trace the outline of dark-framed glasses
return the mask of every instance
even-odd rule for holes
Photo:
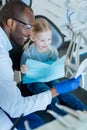
[[[33,28],[33,26],[29,24],[27,24],[23,22],[22,21],[15,18],[11,18],[14,20],[24,25],[25,26],[25,30],[26,29],[32,30]]]

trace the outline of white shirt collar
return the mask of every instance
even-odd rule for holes
[[[5,47],[8,51],[12,49],[12,47],[11,43],[3,29],[0,27],[0,42],[1,40],[0,44],[4,44]]]

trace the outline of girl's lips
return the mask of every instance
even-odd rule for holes
[[[48,46],[42,46],[42,48],[48,48]]]

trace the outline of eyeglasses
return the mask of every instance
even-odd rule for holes
[[[14,20],[26,26],[25,27],[25,28],[31,30],[33,29],[33,26],[29,24],[27,24],[15,18],[11,18]]]

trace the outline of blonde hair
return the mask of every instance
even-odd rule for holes
[[[32,31],[34,35],[38,33],[46,32],[46,31],[50,30],[52,32],[51,26],[50,25],[46,19],[42,18],[37,18],[35,21],[34,27],[33,27]],[[54,51],[50,46],[49,49],[51,53],[50,58],[54,53]]]

